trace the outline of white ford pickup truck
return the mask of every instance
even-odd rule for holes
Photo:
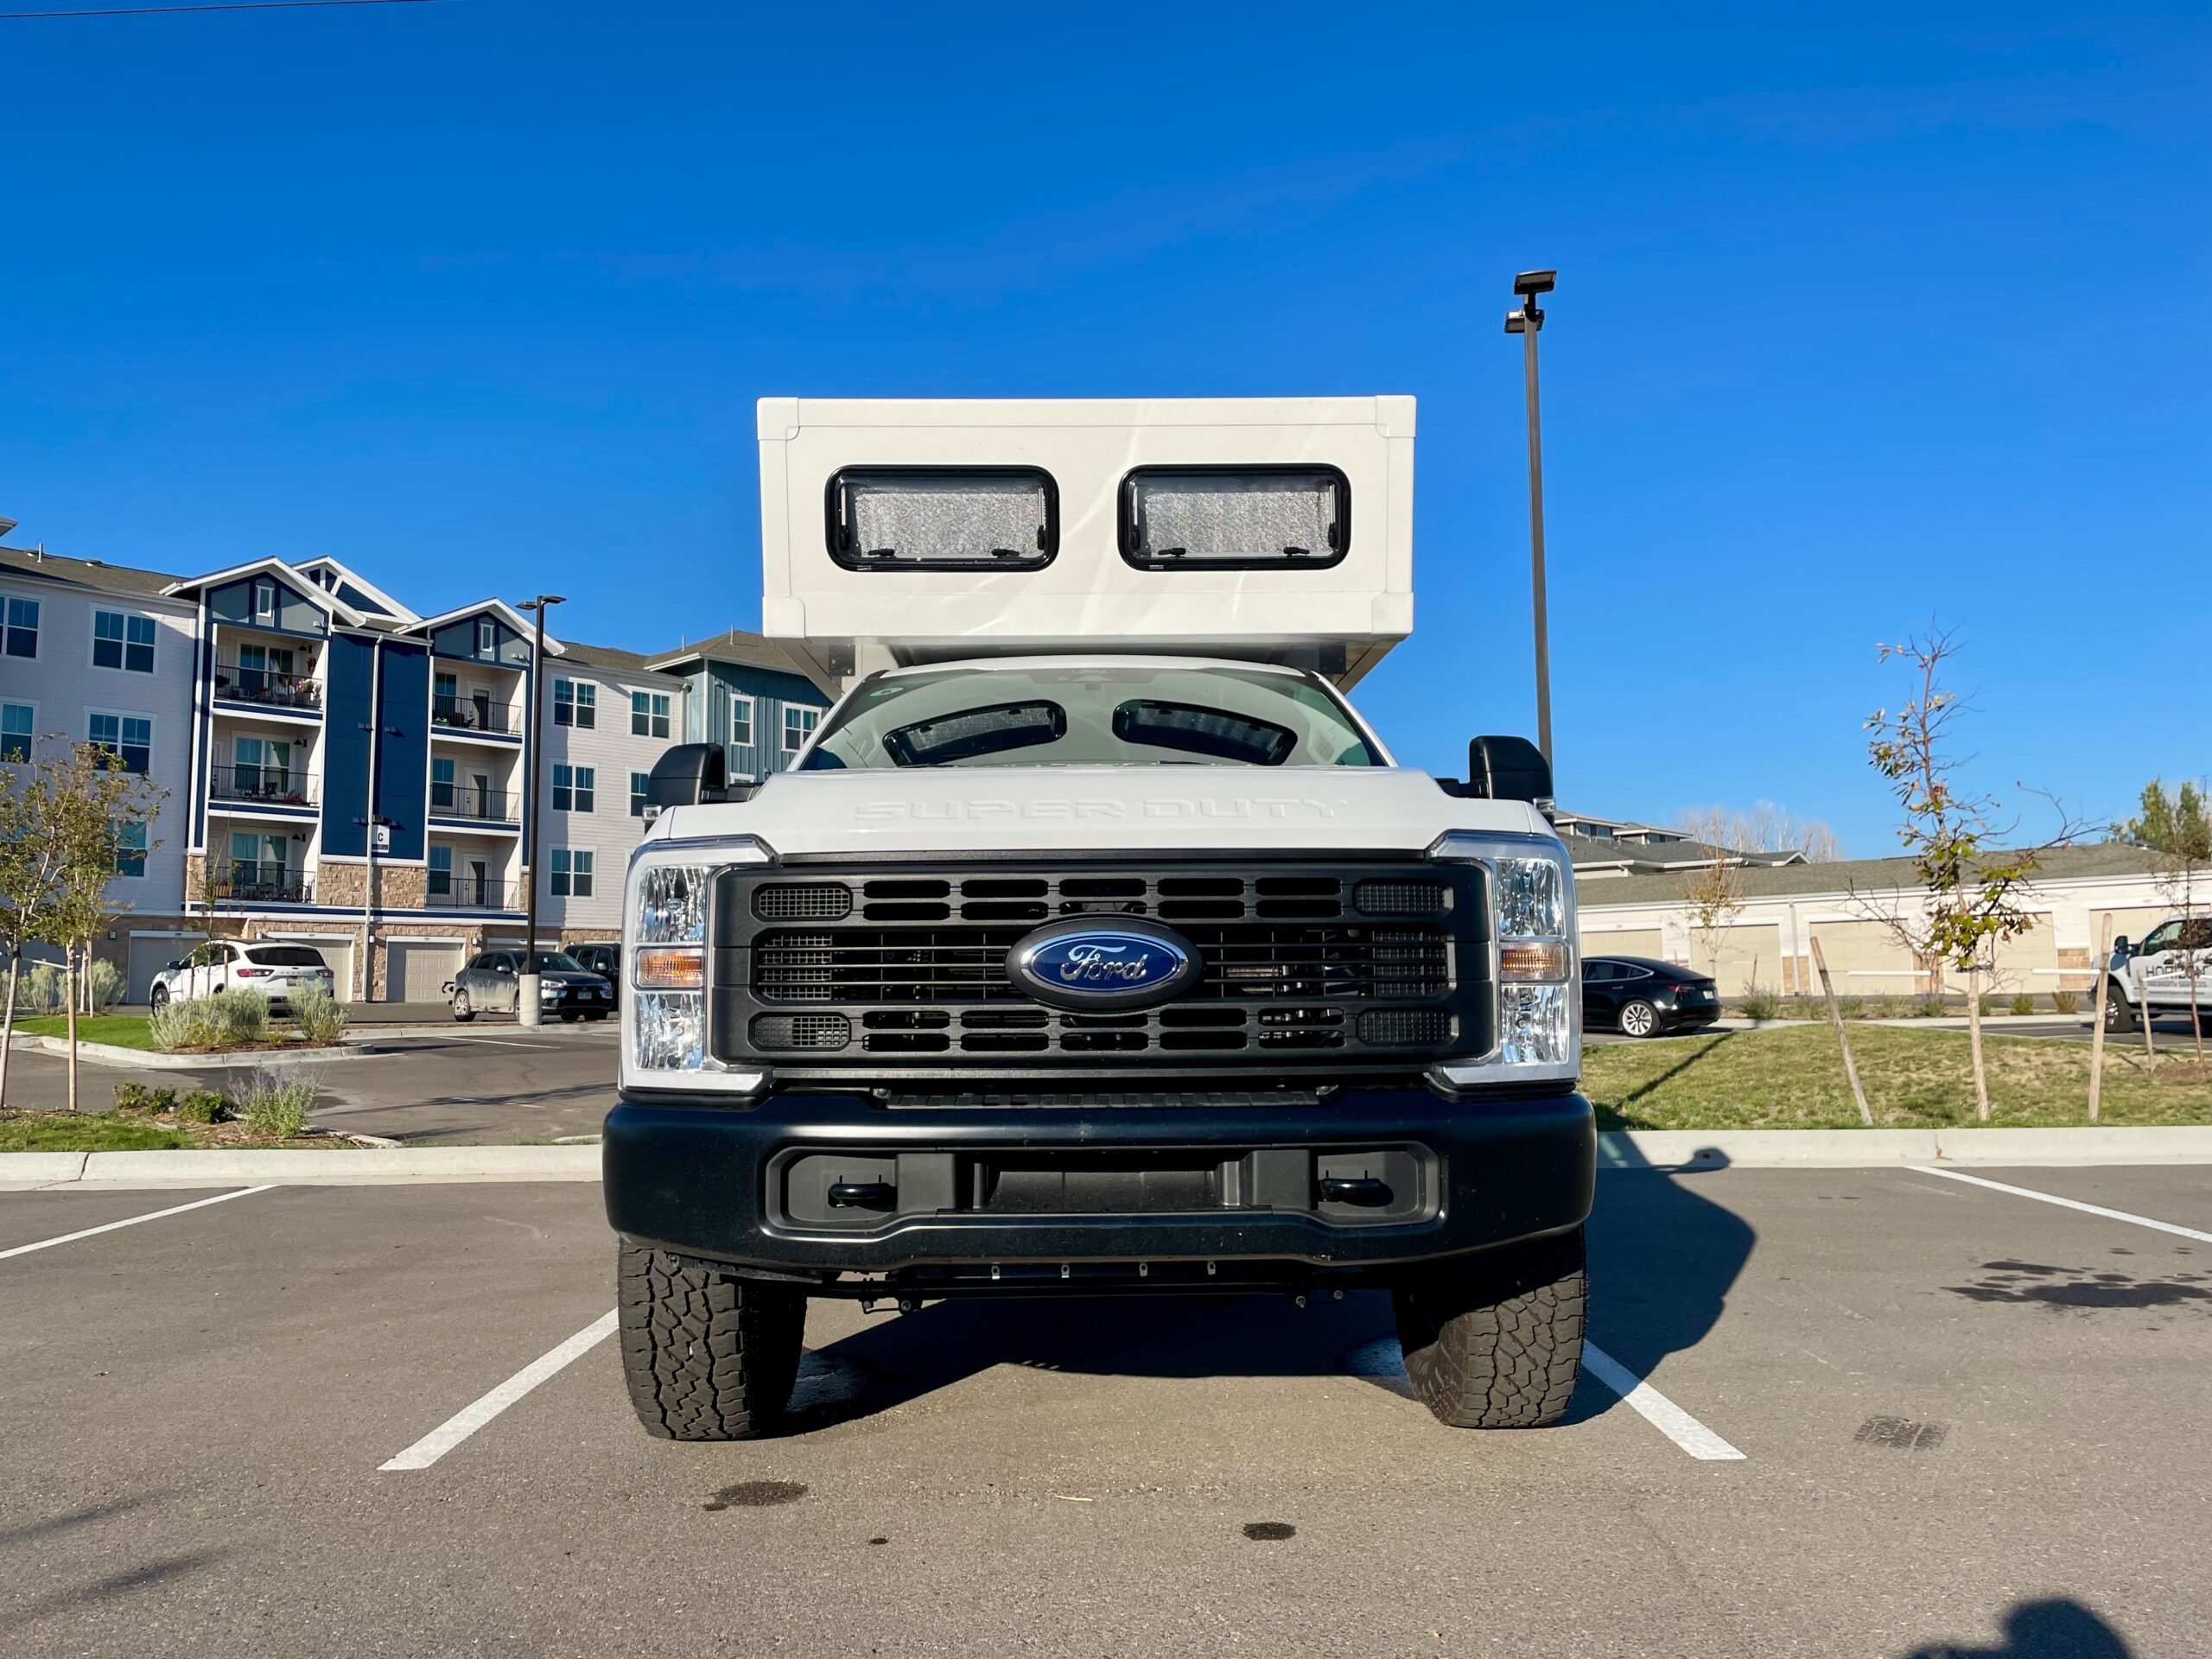
[[[1476,738],[1464,780],[1403,768],[1343,694],[1410,626],[1412,400],[1370,397],[1169,403],[762,404],[766,626],[841,696],[791,770],[756,785],[728,778],[720,747],[681,746],[652,774],[653,820],[626,876],[620,1093],[604,1128],[605,1198],[619,1247],[622,1354],[633,1403],[649,1432],[679,1440],[738,1439],[770,1428],[793,1388],[809,1299],[1278,1292],[1300,1297],[1389,1289],[1414,1387],[1445,1422],[1503,1428],[1551,1422],[1566,1409],[1580,1360],[1595,1131],[1582,1094],[1572,867],[1548,820],[1549,767],[1522,739]]]

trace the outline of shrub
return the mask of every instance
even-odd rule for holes
[[[265,1068],[257,1071],[236,1103],[249,1128],[257,1135],[274,1139],[289,1139],[299,1134],[318,1093],[313,1083],[297,1076]]]
[[[224,1046],[233,1046],[266,1040],[268,1034],[268,999],[257,990],[229,989],[215,993],[203,1001],[211,1011]]]
[[[2035,1010],[2034,999],[2031,994],[2024,992],[2014,995],[2010,1004],[2010,1012],[2016,1016],[2032,1014]]]
[[[1983,1017],[1987,1018],[1993,1012],[1992,999],[1986,995],[1980,995],[1977,999],[1978,1013]]]
[[[1901,999],[1894,995],[1885,995],[1874,1000],[1872,1017],[1883,1019],[1894,1019],[1901,1016],[1905,1011],[1905,1006]]]
[[[1924,1019],[1942,1017],[1945,1012],[1945,1006],[1940,995],[1931,994],[1922,996],[1910,1009],[1910,1017]]]
[[[1737,1007],[1738,1014],[1755,1021],[1764,1021],[1777,1019],[1782,1012],[1781,1000],[1774,992],[1753,986],[1738,1001]]]
[[[341,1040],[348,1026],[348,1014],[329,992],[317,986],[292,991],[289,1001],[293,1018],[303,1039],[316,1046],[334,1046]]]
[[[219,1093],[207,1090],[197,1090],[187,1094],[176,1107],[177,1115],[181,1121],[210,1124],[227,1121],[236,1116],[230,1102]]]
[[[112,963],[104,959],[95,959],[91,965],[87,977],[91,1006],[95,1013],[104,1012],[122,1001],[125,988],[124,975]]]
[[[114,1086],[115,1109],[118,1113],[156,1116],[165,1115],[177,1109],[177,1095],[174,1089],[156,1088],[137,1083],[125,1082]]]
[[[2062,989],[2051,992],[2051,1000],[2055,1012],[2063,1014],[2073,1014],[2078,1011],[2080,1004],[2079,993],[2069,989]]]
[[[19,996],[23,1010],[32,1014],[51,1014],[63,1012],[66,1001],[66,981],[60,966],[51,963],[41,963],[33,965],[22,980]]]
[[[149,1020],[149,1034],[156,1048],[167,1052],[206,1048],[214,1046],[215,1036],[213,1015],[205,1001],[172,1001],[154,1010]]]

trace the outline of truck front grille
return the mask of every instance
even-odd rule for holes
[[[1038,1076],[1126,1072],[1167,1061],[1184,1068],[1412,1070],[1444,1053],[1479,1052],[1489,1045],[1488,914],[1478,868],[1384,859],[1331,865],[1251,861],[1243,868],[1188,859],[1152,865],[901,867],[896,874],[810,866],[724,874],[715,902],[715,1053],[726,1058],[772,1059],[784,1076],[815,1069],[892,1078],[979,1069]],[[1042,1006],[1007,975],[1007,953],[1039,925],[1096,915],[1102,922],[1137,917],[1171,926],[1197,949],[1200,972],[1174,1000],[1141,1010],[1086,1013]]]

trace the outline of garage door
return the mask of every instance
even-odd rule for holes
[[[1917,969],[1910,952],[1888,925],[1872,920],[1815,921],[1810,927],[1811,936],[1818,941],[1838,996],[1907,995],[1927,989],[1928,977]]]
[[[1988,976],[1988,988],[2004,1000],[2022,992],[2039,995],[2063,987],[2080,987],[2088,982],[2085,973],[2062,978],[2051,971],[2059,966],[2051,918],[2046,915],[2037,917],[2033,926],[2009,939],[1996,943],[1993,953],[1993,973]]]
[[[1774,991],[1782,983],[1781,931],[1778,925],[1735,925],[1719,930],[1717,938],[1693,927],[1688,938],[1688,966],[1714,976],[1723,996],[1741,996],[1754,987]]]
[[[386,1001],[433,1002],[443,999],[443,986],[458,974],[464,959],[463,947],[459,944],[429,941],[394,940],[387,945]]]
[[[1630,956],[1657,958],[1663,957],[1662,931],[1656,928],[1608,930],[1586,925],[1582,928],[1580,943],[1585,956]]]
[[[191,938],[132,936],[128,944],[125,1001],[142,1006],[147,1001],[153,977],[171,961],[183,957],[200,941]]]

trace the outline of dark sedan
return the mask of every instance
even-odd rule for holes
[[[572,1022],[581,1018],[603,1021],[616,1006],[613,988],[607,979],[587,970],[565,953],[537,952],[533,967],[539,976],[541,1012]],[[453,1018],[464,1023],[480,1013],[518,1013],[523,958],[519,949],[487,951],[474,958],[446,988]]]
[[[1616,1029],[1630,1037],[1645,1038],[1708,1025],[1719,1018],[1720,1005],[1715,981],[1690,969],[1656,959],[1630,957],[1586,957],[1582,969],[1585,1028]]]

